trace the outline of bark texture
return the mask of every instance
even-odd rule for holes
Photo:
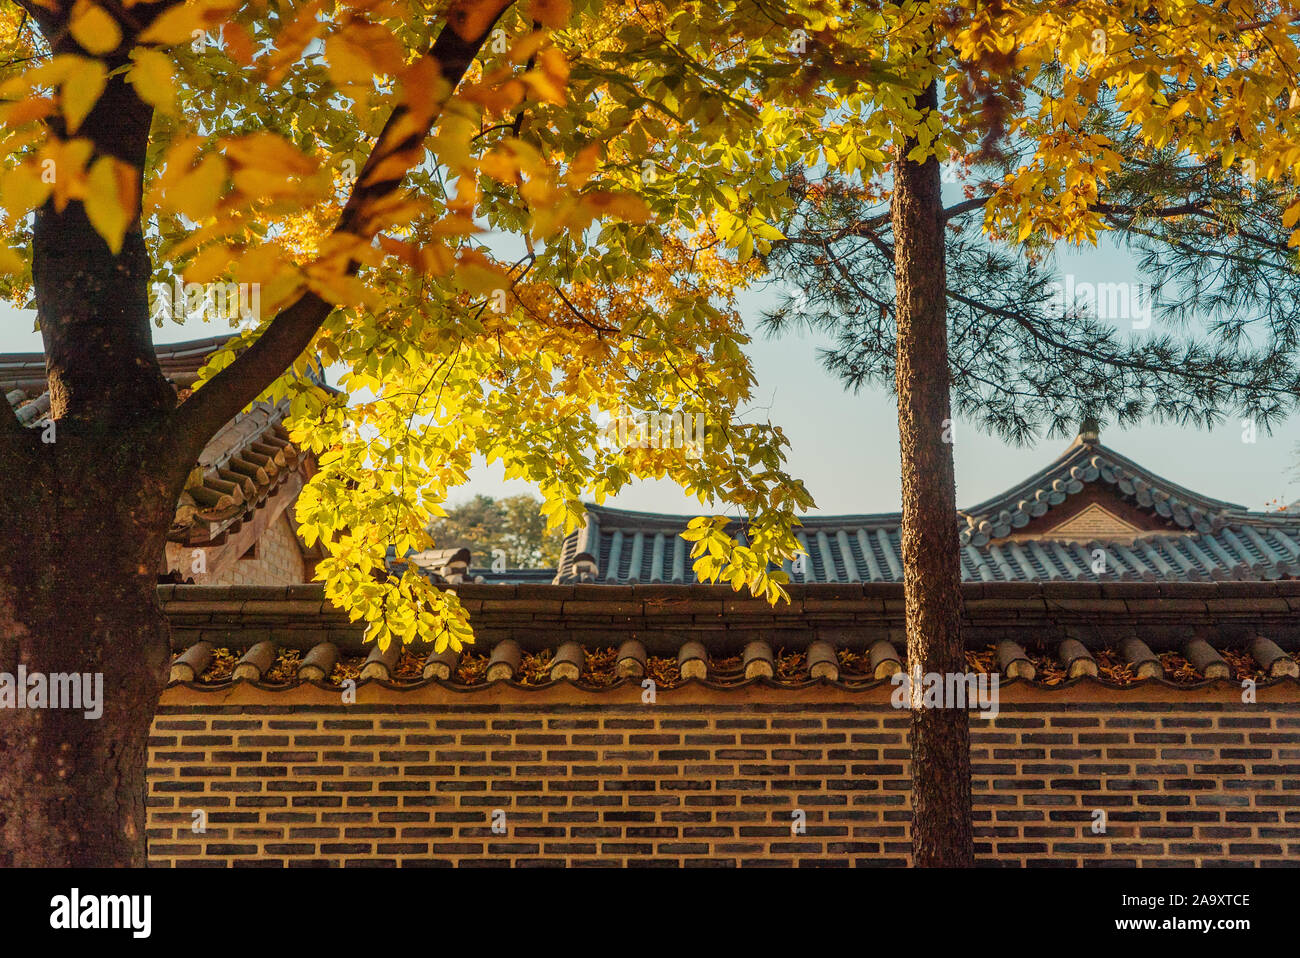
[[[99,717],[87,717],[88,708],[1,708],[0,718],[0,864],[20,866],[114,866],[146,864],[144,776],[147,740],[168,660],[168,628],[156,602],[155,585],[166,536],[190,461],[180,457],[164,425],[176,406],[176,393],[162,375],[153,350],[148,304],[151,263],[139,223],[130,228],[116,256],[91,226],[79,201],[57,211],[51,201],[36,211],[32,242],[36,306],[45,350],[52,425],[24,430],[7,410],[0,454],[0,670],[17,680],[20,668],[47,683],[75,674],[82,694],[100,688]],[[96,155],[112,155],[142,169],[152,114],[119,72],[110,82],[77,134],[93,141]],[[65,32],[55,44],[57,52],[79,52]],[[109,55],[110,70],[127,62]]]
[[[50,424],[27,430],[0,405],[0,674],[54,676],[100,677],[102,696],[95,708],[0,708],[0,866],[143,866],[148,862],[145,835],[145,770],[148,733],[167,674],[169,629],[156,603],[155,585],[168,532],[185,478],[208,439],[300,356],[333,307],[309,292],[270,322],[256,344],[179,408],[154,354],[149,316],[150,258],[138,217],[117,254],[94,231],[79,200],[58,211],[48,202],[34,215],[32,271],[51,399]],[[123,44],[103,58],[112,78],[76,135],[92,141],[94,156],[111,155],[143,170],[153,115],[121,73],[136,34],[177,0],[108,9],[123,28]],[[396,189],[406,168],[424,159],[423,140],[441,107],[438,103],[398,140],[404,106],[392,115],[365,169],[395,158],[409,161],[386,179],[361,176],[363,194],[350,200],[339,228],[370,238],[367,204]],[[511,0],[453,4],[444,16],[446,24],[427,53],[454,89]],[[57,53],[83,54],[67,28],[68,6],[21,1]],[[55,117],[54,135],[66,133]]]
[[[116,256],[91,226],[81,202],[71,202],[60,213],[50,201],[35,212],[33,236],[33,283],[47,365],[52,419],[94,419],[101,423],[134,423],[143,418],[156,420],[175,407],[176,395],[161,373],[154,354],[148,297],[152,266],[138,218],[127,231],[122,248]],[[112,156],[143,170],[153,110],[140,101],[122,71],[110,79],[102,95],[76,134],[93,140],[97,155]],[[111,70],[127,67],[129,60],[109,58],[106,66]],[[135,182],[138,196],[142,182],[142,173]]]
[[[144,866],[146,853],[144,837],[146,744],[168,661],[168,627],[156,604],[153,585],[178,490],[161,482],[148,448],[158,437],[147,430],[112,434],[68,420],[58,424],[55,443],[42,443],[40,430],[8,438],[0,470],[0,485],[7,491],[0,512],[0,671],[16,678],[22,665],[28,675],[85,677],[84,693],[99,688],[98,717],[87,717],[91,703],[83,699],[83,708],[3,708],[0,718],[0,864],[15,866]]]
[[[901,453],[902,505],[901,551],[903,556],[908,669],[913,673],[964,673],[966,666],[962,635],[958,521],[956,509],[947,342],[945,257],[940,166],[934,158],[918,164],[904,158],[916,142],[908,141],[898,150],[894,165],[893,224],[897,302],[897,386]],[[968,867],[974,865],[968,713],[964,708],[921,708],[914,704],[911,717],[913,862],[919,867]],[[918,99],[918,108],[935,107],[936,95],[933,83]]]

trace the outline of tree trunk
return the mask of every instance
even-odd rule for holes
[[[156,603],[155,581],[184,471],[158,462],[158,451],[166,445],[154,429],[111,429],[76,420],[58,421],[52,438],[43,428],[10,430],[0,444],[0,620],[0,828],[0,866],[145,866],[145,746],[168,665],[168,626]],[[78,676],[76,702],[59,676]],[[14,688],[23,672],[25,688]]]
[[[79,199],[58,211],[51,199],[34,213],[32,274],[50,395],[50,423],[25,430],[12,415],[0,415],[0,659],[0,865],[146,865],[144,788],[147,736],[166,674],[169,628],[156,603],[155,581],[183,482],[207,440],[300,356],[333,306],[308,293],[276,317],[254,345],[179,408],[153,352],[148,298],[151,262],[138,216],[133,216],[122,246],[115,254],[93,228]],[[111,78],[75,135],[91,142],[94,156],[112,156],[134,167],[137,194],[142,184],[153,113],[126,78],[127,51],[169,3],[142,4],[117,20],[126,30],[118,49],[102,57]],[[395,108],[363,173],[383,167],[384,176],[364,177],[345,208],[342,231],[365,222],[367,204],[397,189],[406,168],[406,151],[415,150],[441,111],[440,100],[412,125],[410,104]],[[512,0],[493,0],[488,5],[453,5],[428,55],[454,90]],[[89,676],[89,691],[103,691],[89,718],[84,709],[14,706],[54,676]],[[67,26],[69,4],[24,4],[57,54],[84,54]],[[58,113],[47,120],[54,137],[68,137]],[[15,689],[20,670],[36,684]]]
[[[947,345],[945,256],[940,167],[934,157],[919,165],[904,158],[916,142],[908,139],[897,152],[894,163],[893,224],[897,302],[897,385],[901,453],[902,505],[901,551],[903,556],[908,668],[912,675],[962,673],[967,669],[960,627],[961,607],[958,520],[956,509]],[[912,843],[914,864],[919,867],[971,867],[974,863],[968,714],[964,708],[923,708],[914,687],[911,720]],[[933,82],[917,100],[918,108],[935,108],[936,92]]]
[[[144,866],[147,862],[145,834],[145,749],[168,663],[168,625],[157,606],[155,583],[178,496],[202,437],[181,435],[165,424],[176,407],[176,390],[164,379],[152,347],[147,291],[152,267],[140,224],[134,220],[117,255],[91,226],[81,202],[73,200],[60,213],[49,200],[34,213],[32,273],[51,401],[49,422],[27,430],[1,405],[7,419],[0,429],[0,674],[0,866]],[[129,42],[104,59],[113,76],[76,134],[91,141],[95,152],[130,163],[142,177],[152,114],[123,74]],[[36,16],[56,53],[80,53],[59,11],[38,7]],[[62,695],[79,694],[81,707],[52,707],[56,687]],[[58,117],[52,120],[53,135],[67,136]],[[20,669],[28,681],[16,689]]]

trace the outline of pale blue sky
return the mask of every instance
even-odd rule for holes
[[[790,335],[775,341],[756,338],[750,349],[759,385],[754,406],[784,428],[792,443],[790,471],[806,482],[822,513],[885,512],[900,508],[899,460],[895,406],[891,396],[881,389],[850,395],[821,368],[816,355],[820,340],[810,335]],[[1104,430],[1101,441],[1161,475],[1198,492],[1259,509],[1275,498],[1288,503],[1300,497],[1300,484],[1291,477],[1300,431],[1300,417],[1293,417],[1271,437],[1261,432],[1254,444],[1243,443],[1241,423],[1236,419],[1211,432],[1154,424],[1126,430]],[[971,506],[1002,491],[1058,456],[1069,440],[1049,439],[1027,448],[1013,447],[958,420],[955,449],[959,506]],[[1135,280],[1127,253],[1118,249],[1062,254],[1059,265],[1079,282]],[[608,504],[623,508],[695,514],[698,505],[669,482],[638,482]],[[0,306],[0,351],[39,351],[41,339],[32,329],[32,314]],[[451,492],[453,504],[477,493],[500,495],[529,490],[524,482],[503,483],[500,470],[479,466],[472,472],[470,485]],[[156,342],[173,342],[213,335],[223,330],[193,322],[156,331]],[[762,309],[771,303],[771,294],[753,293],[744,296],[742,307],[747,324],[755,324]]]

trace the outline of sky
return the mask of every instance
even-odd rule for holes
[[[806,332],[769,340],[756,333],[749,349],[758,384],[750,420],[766,415],[784,429],[791,443],[788,471],[805,482],[821,514],[895,512],[900,509],[900,472],[896,405],[887,390],[872,389],[853,395],[821,367],[816,351],[824,341]],[[1234,419],[1209,432],[1171,425],[1150,424],[1124,430],[1104,428],[1101,442],[1167,479],[1195,491],[1259,510],[1300,499],[1300,483],[1294,475],[1300,456],[1300,416],[1293,416],[1270,436],[1259,430],[1253,443],[1243,441],[1242,422]],[[1041,439],[1027,448],[1011,445],[957,418],[954,445],[958,507],[970,507],[1009,488],[1054,460],[1067,447],[1069,439]],[[1068,251],[1057,258],[1063,274],[1073,274],[1076,283],[1138,281],[1128,253],[1105,245],[1099,250]],[[605,504],[621,508],[695,515],[701,510],[697,502],[668,481],[638,481]],[[0,305],[0,352],[40,351],[40,337],[33,329],[34,313]],[[478,494],[497,496],[534,491],[523,481],[504,482],[501,469],[479,464],[471,473],[469,484],[451,491],[450,502],[456,504]],[[226,330],[193,322],[155,330],[155,341],[160,344],[212,336]],[[747,292],[740,300],[747,327],[754,331],[762,310],[775,304],[776,290]]]

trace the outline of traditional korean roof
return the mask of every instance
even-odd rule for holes
[[[0,353],[0,389],[23,423],[31,427],[48,414],[50,406],[44,353]],[[156,346],[155,352],[163,374],[180,391],[189,390],[197,380],[199,371],[213,353],[230,339],[232,335],[223,335],[181,343]]]
[[[385,650],[363,642],[364,626],[329,604],[319,584],[267,587],[159,586],[159,600],[172,625],[172,683],[218,693],[243,684],[271,693],[300,687],[338,688],[346,679],[412,694],[431,685],[471,694],[504,685],[538,691],[559,686],[599,695],[652,678],[661,689],[693,685],[722,691],[768,686],[795,691],[821,686],[859,693],[891,685],[891,676],[907,667],[902,586],[863,584],[791,586],[789,602],[773,606],[717,586],[466,584],[455,587],[475,629],[476,642],[460,652],[437,649],[430,634],[407,647],[393,641]],[[1243,679],[1296,692],[1300,666],[1300,582],[970,584],[964,587],[964,628],[969,672],[989,672],[1054,693],[1083,685],[1125,689],[1158,686],[1183,695],[1212,685],[1218,693],[1239,696]]]
[[[310,467],[290,439],[284,422],[289,410],[288,399],[276,405],[260,402],[241,412],[217,433],[204,449],[181,495],[169,538],[189,545],[198,545],[215,540],[233,525],[247,519],[271,497],[283,493],[292,498],[300,492],[310,474]]]
[[[1271,521],[1267,514],[1250,514],[1244,507],[1196,493],[1162,478],[1100,443],[1094,434],[1081,434],[1057,460],[1013,488],[963,512],[962,544],[982,546],[1028,525],[1032,520],[1069,505],[1071,498],[1100,482],[1113,487],[1120,497],[1167,520],[1175,527],[1210,535],[1234,520]]]
[[[1095,432],[1085,431],[1052,464],[998,496],[960,512],[959,542],[963,580],[970,582],[1276,580],[1300,575],[1300,516],[1293,512],[1258,512],[1195,492],[1162,478],[1101,443]],[[556,582],[694,583],[688,544],[679,537],[691,517],[588,506],[586,526],[565,541]],[[902,582],[901,513],[806,517],[796,534],[807,554],[802,570],[786,562],[792,581],[810,583]],[[737,519],[729,530],[743,540],[745,519]]]
[[[251,516],[273,496],[295,497],[310,475],[311,465],[290,440],[284,422],[290,406],[287,400],[275,405],[259,401],[240,413],[220,430],[205,447],[182,492],[168,539],[195,547],[211,543]],[[46,417],[51,407],[42,353],[0,354],[0,388],[24,425],[36,428]],[[231,339],[231,334],[155,347],[163,374],[176,388],[180,402],[189,394],[208,358]]]

